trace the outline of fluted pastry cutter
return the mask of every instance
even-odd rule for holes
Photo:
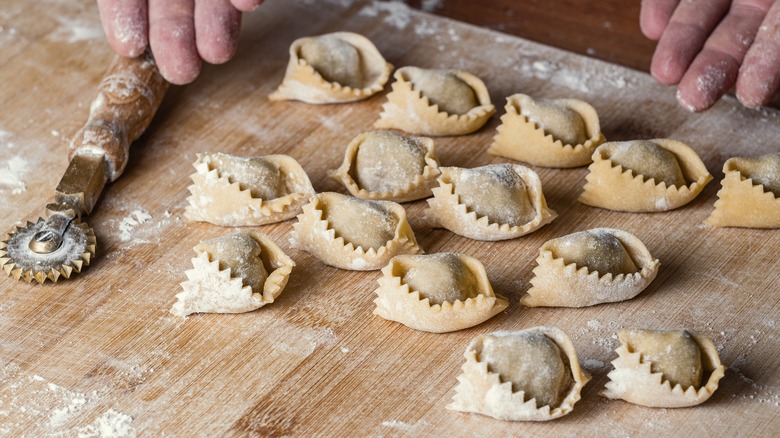
[[[115,181],[123,172],[128,160],[130,146],[148,127],[169,85],[161,76],[149,51],[138,58],[115,58],[101,81],[96,99],[92,102],[88,120],[69,144],[69,165],[56,188],[54,202],[46,206],[45,217],[18,227],[7,234],[0,244],[0,267],[13,278],[42,284],[48,279],[54,282],[63,277],[68,278],[88,265],[95,255],[96,239],[93,231],[82,219],[90,214],[106,183]]]

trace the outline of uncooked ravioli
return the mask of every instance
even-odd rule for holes
[[[556,239],[551,247],[555,256],[563,259],[565,264],[576,263],[577,267],[587,267],[589,271],[597,271],[602,275],[607,273],[618,274],[627,274],[637,272],[638,268],[620,240],[611,233],[602,229],[595,229],[572,234]]]
[[[227,178],[231,182],[238,182],[242,189],[248,189],[253,197],[268,200],[276,199],[288,193],[285,183],[285,179],[282,175],[278,166],[262,157],[255,157],[245,158],[219,153],[211,155],[211,163],[217,169],[221,176]]]
[[[404,136],[388,131],[378,131],[371,133],[365,138],[358,149],[355,164],[355,179],[360,187],[373,192],[391,192],[408,187],[417,176],[421,175],[426,165],[425,156],[428,151],[416,138]]]
[[[565,100],[545,99],[534,100],[527,96],[523,96],[523,99],[520,100],[521,114],[542,129],[548,134],[552,135],[554,139],[559,140],[564,144],[573,145],[577,145],[584,144],[589,138],[584,119],[578,112],[572,109],[565,104]]]
[[[342,237],[346,242],[367,249],[372,248],[376,249],[385,246],[387,242],[393,239],[398,225],[398,218],[383,205],[375,201],[369,201],[345,196],[340,202],[332,202],[323,206],[323,217],[336,232],[336,237]]]
[[[653,178],[656,183],[665,182],[667,186],[681,187],[687,185],[677,158],[674,153],[662,147],[655,141],[641,140],[626,142],[620,142],[611,151],[610,159],[613,163],[621,165],[625,169],[631,169],[635,175],[642,175],[647,179]]]
[[[669,381],[672,386],[679,384],[684,388],[700,386],[702,377],[702,365],[700,349],[696,342],[686,330],[647,330],[635,329],[622,332],[620,337],[630,351],[640,353],[642,362],[651,363],[651,372],[663,374],[665,380]]]
[[[196,251],[208,253],[211,259],[219,261],[219,270],[231,269],[231,277],[241,278],[244,286],[250,286],[253,291],[261,292],[268,274],[261,259],[262,248],[249,232],[240,232],[238,233],[204,241],[196,247]]]
[[[409,266],[401,277],[403,283],[408,285],[411,291],[416,291],[420,293],[421,298],[428,298],[430,304],[440,304],[447,302],[463,301],[477,296],[479,292],[478,282],[473,272],[462,261],[459,254],[447,253],[429,255],[413,256]]]
[[[753,184],[759,184],[763,185],[765,190],[773,193],[776,197],[780,198],[780,153],[775,154],[770,154],[757,157],[742,157],[734,159],[734,165],[744,177],[752,179]]]
[[[315,38],[311,38],[301,45],[300,49],[301,57],[305,60],[326,80],[355,88],[363,88],[365,80],[361,65],[361,56],[357,48],[335,35],[330,34]]]
[[[506,224],[513,226],[519,226],[531,222],[537,214],[530,200],[524,181],[510,165],[504,164],[495,164],[472,169],[464,169],[455,183],[455,193],[460,197],[460,202],[466,205],[470,211],[474,211],[479,216],[486,216],[491,223]]]
[[[413,67],[407,67],[406,73],[414,89],[420,92],[423,96],[427,97],[430,103],[438,106],[440,111],[461,115],[467,113],[473,108],[479,106],[479,102],[472,88],[454,74],[455,72],[447,70],[432,70]]]

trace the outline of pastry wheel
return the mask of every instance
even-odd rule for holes
[[[40,218],[34,223],[30,222],[7,234],[0,244],[0,267],[13,278],[42,284],[48,279],[55,282],[61,277],[68,278],[88,265],[95,254],[96,240],[94,232],[82,219],[91,212],[106,183],[116,180],[122,173],[127,163],[131,143],[139,137],[149,125],[162,100],[168,85],[159,72],[149,51],[138,58],[115,58],[100,84],[97,98],[91,103],[89,119],[74,137],[69,146],[70,163],[55,190],[54,202],[46,206],[45,218]]]

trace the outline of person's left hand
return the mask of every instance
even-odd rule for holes
[[[233,56],[237,48],[242,11],[251,11],[261,4],[263,0],[97,0],[101,20],[110,45],[120,56],[131,57],[139,56],[149,44],[162,76],[173,84],[185,84],[193,81],[199,74],[202,61],[214,64],[224,63]]]

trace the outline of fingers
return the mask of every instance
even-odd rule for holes
[[[681,80],[678,89],[677,99],[681,105],[690,111],[702,111],[710,107],[736,83],[740,66],[751,45],[765,15],[773,0],[735,0],[728,14],[716,28]]]
[[[145,49],[148,42],[147,0],[98,0],[98,6],[102,23],[109,43],[113,50],[122,56],[129,57],[139,56]]]
[[[200,56],[204,61],[214,64],[221,64],[231,59],[237,49],[241,18],[241,12],[234,7],[229,0],[196,0],[194,18],[197,50]]]
[[[651,68],[651,73],[656,79],[665,84],[675,84],[679,82],[695,57],[701,50],[707,38],[726,12],[732,0],[688,0],[680,3],[674,12],[660,39],[653,57]]]
[[[780,87],[780,3],[775,2],[771,7],[764,20],[760,26],[755,41],[746,54],[737,82],[737,98],[746,106],[755,108],[767,103]]]
[[[158,0],[149,2],[149,41],[161,74],[168,81],[175,84],[185,84],[193,81],[198,75],[201,65],[201,59],[197,51],[194,21],[194,0]]]
[[[645,36],[652,40],[657,40],[660,38],[668,24],[670,19],[680,0],[642,0],[640,16],[640,26],[642,31]]]
[[[233,6],[240,11],[246,12],[250,12],[257,8],[261,4],[263,3],[263,0],[230,0]]]

